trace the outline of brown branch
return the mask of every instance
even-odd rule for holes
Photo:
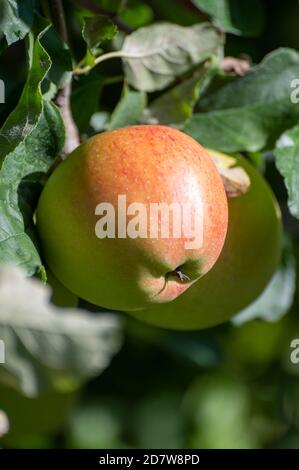
[[[107,9],[93,3],[93,1],[87,0],[71,0],[78,6],[80,6],[85,8],[97,14],[100,14],[108,16],[111,20],[120,30],[129,34],[134,31],[131,27],[118,18],[116,14]]]
[[[66,135],[62,158],[64,159],[70,153],[80,144],[79,132],[72,115],[71,106],[72,80],[70,80],[58,93],[56,97],[56,102],[60,109],[65,128]],[[69,46],[69,41],[63,6],[62,0],[53,0],[51,3],[51,8],[57,29],[63,41]]]
[[[57,105],[59,106],[64,123],[65,129],[66,134],[64,147],[62,157],[63,159],[77,147],[79,146],[80,142],[79,132],[77,127],[74,121],[71,109],[70,101],[72,90],[72,85],[71,81],[62,88],[57,95],[56,100]]]

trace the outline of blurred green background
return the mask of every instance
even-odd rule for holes
[[[299,365],[291,364],[291,339],[299,338],[299,298],[298,289],[292,309],[284,318],[275,323],[252,321],[237,327],[229,323],[206,331],[189,333],[173,332],[149,327],[129,318],[124,318],[124,346],[101,376],[89,382],[80,392],[65,394],[48,394],[36,399],[30,399],[0,385],[0,407],[10,419],[10,431],[0,442],[3,447],[32,448],[160,448],[299,448]],[[227,34],[226,54],[238,57],[246,54],[257,64],[268,52],[281,46],[299,49],[299,3],[295,0],[263,0],[261,17],[252,19],[254,32],[247,37]],[[198,22],[201,15],[186,1],[128,0],[128,7],[121,15],[121,20],[134,29],[157,20],[166,20],[186,25]],[[0,121],[16,104],[25,79],[24,45],[17,43],[4,53],[2,61],[6,81],[9,85],[7,91],[7,103],[0,108]],[[114,108],[121,94],[122,84],[116,82],[106,86],[100,98],[100,109],[109,112]],[[284,210],[286,204],[286,194],[270,160],[265,172]],[[286,215],[285,223],[288,230],[292,234],[297,261],[299,256],[299,222]],[[121,73],[121,65],[113,61],[103,65],[102,73],[114,77]],[[65,2],[68,13],[68,23],[74,28],[76,13],[71,2]],[[82,48],[74,31],[73,43],[75,52],[82,57]],[[248,14],[256,15],[252,4]],[[10,80],[18,71],[18,81]]]
[[[277,323],[250,322],[238,328],[228,324],[202,332],[186,333],[165,331],[145,326],[133,320],[127,320],[125,331],[125,344],[108,369],[98,378],[90,382],[80,393],[70,394],[43,395],[38,399],[25,398],[10,389],[0,387],[1,407],[10,418],[11,432],[1,441],[6,447],[31,448],[190,448],[299,448],[299,366],[290,362],[290,343],[293,338],[299,337],[298,300],[290,314]]]

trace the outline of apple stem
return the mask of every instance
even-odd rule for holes
[[[190,279],[186,274],[182,272],[181,267],[177,267],[175,270],[170,272],[169,275],[169,276],[174,275],[178,277],[181,283],[190,282]]]

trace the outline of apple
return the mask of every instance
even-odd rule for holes
[[[55,305],[60,307],[73,308],[78,306],[78,297],[67,289],[64,285],[62,285],[59,281],[49,269],[47,269],[47,284],[51,287],[52,291],[51,301]]]
[[[210,271],[181,296],[168,304],[147,308],[139,312],[129,312],[142,321],[158,326],[173,329],[190,330],[207,328],[224,322],[254,301],[263,291],[273,274],[280,260],[282,240],[282,230],[280,209],[273,193],[265,180],[246,159],[240,156],[235,156],[235,166],[243,168],[246,172],[250,179],[250,185],[248,190],[245,194],[229,199],[229,216],[228,231],[224,247],[218,261]],[[210,154],[224,164],[228,156],[211,150]]]
[[[61,283],[78,296],[89,302],[109,309],[128,310],[139,309],[153,304],[169,302],[178,296],[212,268],[222,250],[227,230],[228,211],[226,193],[220,176],[213,161],[200,144],[182,132],[166,126],[141,125],[123,128],[96,135],[82,144],[56,168],[46,184],[39,201],[37,212],[37,225],[41,247],[48,266]],[[157,213],[157,206],[167,210],[171,208],[168,221]]]

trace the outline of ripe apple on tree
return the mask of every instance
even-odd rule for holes
[[[228,199],[229,209],[229,216],[228,231],[224,247],[218,260],[212,269],[178,298],[171,302],[160,306],[153,306],[138,312],[128,312],[139,319],[153,325],[174,329],[191,330],[211,327],[227,320],[254,301],[263,291],[277,267],[281,253],[281,245],[282,231],[280,209],[273,193],[265,180],[246,159],[240,156],[231,157],[215,151],[209,151],[219,164],[223,166],[224,174],[227,167],[227,163],[234,159],[235,166],[243,168],[246,172],[250,179],[250,185],[248,190],[245,194]]]
[[[75,294],[88,301],[106,308],[122,310],[132,310],[173,300],[209,271],[220,255],[227,231],[227,200],[222,180],[211,158],[199,143],[180,131],[166,126],[145,125],[128,127],[100,134],[82,144],[60,164],[50,177],[41,195],[37,212],[37,226],[41,245],[47,264],[59,281]],[[196,247],[190,248],[185,244],[191,241],[185,232],[175,234],[174,219],[169,220],[169,237],[158,236],[162,231],[162,223],[159,219],[159,234],[154,237],[149,229],[140,237],[140,226],[144,220],[151,221],[150,204],[163,204],[170,207],[174,204],[184,207],[190,205],[200,209],[201,219],[201,243]],[[99,206],[102,202],[106,208],[115,208],[115,226],[107,220],[107,236],[97,237],[98,220]],[[123,228],[119,200],[120,196],[126,202],[130,219],[127,226]],[[146,211],[138,214],[139,206],[146,207]],[[184,218],[180,228],[188,226]],[[129,225],[134,237],[128,237]]]

